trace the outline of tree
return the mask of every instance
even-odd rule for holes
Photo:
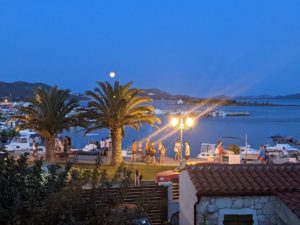
[[[8,130],[4,130],[0,131],[0,143],[7,143],[7,141],[17,136],[19,136],[19,133],[14,129],[10,129]]]
[[[88,104],[88,108],[83,111],[80,117],[85,119],[86,129],[86,133],[104,128],[110,129],[112,141],[112,164],[116,165],[122,163],[122,138],[126,135],[124,131],[125,127],[131,127],[138,130],[142,123],[149,124],[154,127],[158,123],[160,123],[160,119],[153,115],[154,110],[153,106],[149,105],[152,99],[142,96],[144,91],[136,88],[131,88],[132,82],[122,85],[117,80],[113,86],[108,82],[96,82],[100,86],[91,91],[87,91],[86,93],[91,99]]]
[[[13,119],[17,119],[21,122],[18,126],[19,129],[25,129],[27,128],[32,129],[39,133],[45,140],[46,156],[46,161],[54,161],[55,136],[60,133],[64,130],[67,130],[76,125],[78,121],[75,115],[71,113],[75,108],[79,106],[77,99],[70,97],[70,90],[61,90],[56,87],[52,87],[50,91],[48,91],[43,88],[38,88],[35,93],[35,97],[28,98],[29,105],[21,108],[18,115],[14,116]]]
[[[44,198],[52,194],[58,192],[67,185],[67,180],[71,167],[71,166],[68,162],[62,172],[58,173],[55,167],[50,167],[48,172],[46,175],[42,170],[42,161],[40,160],[35,161],[31,167],[28,167],[27,158],[26,154],[15,160],[14,158],[7,155],[0,158],[0,224],[8,225],[17,224],[39,224],[32,221],[32,217],[35,215],[36,211],[35,207],[39,207]]]
[[[4,121],[5,119],[2,111],[1,110],[0,108],[0,122]]]
[[[230,144],[229,147],[229,151],[232,152],[234,152],[232,153],[237,155],[240,154],[240,147],[238,145],[234,144]]]
[[[130,188],[132,188],[134,172],[133,167],[125,167],[121,164],[116,171],[112,179],[109,178],[106,170],[97,165],[91,170],[80,170],[73,168],[71,164],[67,163],[64,168],[56,168],[57,164],[48,165],[48,172],[44,171],[42,166],[43,164],[42,160],[36,160],[32,166],[28,165],[26,155],[22,155],[17,161],[12,157],[7,156],[0,159],[0,224],[7,225],[19,224],[26,225],[46,225],[51,224],[70,225],[74,224],[79,225],[115,225],[119,224],[126,225],[132,225],[134,220],[138,218],[145,218],[148,212],[161,209],[165,206],[166,202],[160,201],[155,202],[148,197],[155,194],[149,190],[144,189],[144,193],[140,192],[138,197],[130,197],[129,192]],[[134,196],[137,196],[136,187],[134,187]],[[128,197],[130,200],[128,205]]]

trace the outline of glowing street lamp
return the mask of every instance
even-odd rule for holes
[[[178,126],[179,122],[179,119],[175,117],[173,117],[172,119],[171,117],[171,122],[170,122],[172,127],[174,127]]]
[[[183,138],[183,130],[186,129],[186,130],[190,128],[194,125],[194,119],[190,117],[184,117],[183,113],[181,112],[179,116],[172,117],[170,121],[171,126],[180,130],[180,142],[181,146],[180,153],[180,168],[183,168],[183,158],[182,154],[183,142],[182,144]]]

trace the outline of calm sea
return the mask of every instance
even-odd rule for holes
[[[255,102],[280,104],[284,106],[230,106],[213,108],[213,110],[220,110],[230,112],[248,112],[251,116],[241,117],[209,118],[199,118],[194,127],[183,132],[183,139],[189,142],[191,147],[191,155],[195,157],[200,151],[201,143],[215,143],[221,139],[226,147],[232,143],[241,145],[245,145],[245,136],[247,133],[248,139],[248,143],[255,148],[262,144],[274,144],[269,137],[275,134],[279,134],[285,136],[292,136],[300,140],[300,100],[278,100],[260,99]],[[167,147],[167,156],[174,156],[173,147],[175,142],[179,137],[179,131],[173,132],[174,128],[168,128],[157,132],[157,130],[144,124],[139,131],[127,127],[123,143],[123,149],[128,148],[134,139],[139,140],[143,140],[154,132],[158,133],[150,139],[156,141],[162,138],[164,143]],[[75,148],[81,148],[85,146],[89,140],[97,140],[108,135],[109,131],[104,129],[94,133],[90,136],[83,136],[83,132],[79,130],[73,130],[68,133],[73,139],[73,144]],[[183,107],[184,111],[191,109],[191,106],[177,106],[174,101],[155,101],[154,106],[159,109],[177,111]],[[170,116],[160,116],[162,123],[159,127],[163,127],[170,121]],[[196,110],[205,110],[207,106]]]

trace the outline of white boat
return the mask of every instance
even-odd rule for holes
[[[290,146],[292,145],[286,144],[277,144],[274,146],[267,146],[267,148],[269,155],[275,155],[276,153],[280,155],[282,157],[287,157],[293,155],[300,155],[300,150],[297,148]]]
[[[210,116],[215,117],[226,117],[227,115],[228,114],[224,111],[213,111],[209,113]]]
[[[242,159],[249,160],[254,160],[258,159],[260,152],[261,151],[250,147],[250,145],[246,145],[248,146],[241,146],[240,148],[240,152]]]
[[[82,147],[82,151],[87,152],[88,152],[92,151],[97,150],[96,140],[99,139],[99,134],[97,133],[88,133],[90,134],[86,134],[87,139],[87,143],[83,149]]]
[[[215,144],[207,143],[202,143],[201,146],[200,152],[197,157],[199,159],[207,159],[217,156],[215,155],[215,151],[216,145]]]
[[[94,151],[92,150],[97,150],[97,145],[95,144],[87,144],[82,150],[82,151],[87,152]]]
[[[38,151],[41,152],[45,152],[45,148],[43,144],[42,138],[35,132],[30,130],[22,130],[24,131],[20,131],[20,136],[16,137],[14,137],[10,143],[4,146],[7,151],[13,152],[12,151],[28,152],[32,151],[32,144],[34,139],[38,145]]]
[[[208,152],[205,152],[198,154],[197,158],[200,159],[207,159],[212,158],[213,160],[216,156],[216,154],[211,152],[210,153]]]

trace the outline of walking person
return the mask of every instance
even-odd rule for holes
[[[72,143],[71,137],[67,136],[65,136],[65,138],[67,141],[67,148],[68,152],[71,151]]]
[[[107,135],[105,142],[105,150],[104,155],[107,156],[108,156],[109,147],[111,140]]]
[[[266,146],[264,146],[265,152],[265,160],[267,165],[270,165],[268,164],[272,163],[270,159],[271,159],[269,155],[269,153]]]
[[[150,152],[150,163],[155,163],[156,162],[155,155],[156,151],[155,146],[155,142],[153,142],[151,143]]]
[[[63,152],[64,150],[64,140],[61,136],[59,139],[59,144],[58,142],[59,146],[59,152]]]
[[[100,157],[103,157],[105,152],[105,142],[103,137],[100,142]]]
[[[258,161],[259,159],[261,164],[265,164],[266,162],[266,147],[261,145],[260,146],[260,153],[258,159]]]
[[[165,159],[165,155],[166,149],[161,140],[158,145],[158,149],[160,157],[159,162],[159,163],[163,163]]]
[[[139,170],[135,170],[135,177],[134,182],[135,186],[140,186],[141,176],[141,175]]]
[[[151,147],[150,140],[151,139],[147,138],[145,146],[145,152],[146,154],[145,161],[148,163],[150,159],[150,155]]]
[[[137,146],[138,148],[137,143],[137,142],[138,141],[134,140],[132,146],[132,156],[131,160],[132,162],[136,162]]]
[[[63,141],[63,159],[66,160],[68,156],[68,142],[67,138],[64,138]]]
[[[33,156],[34,160],[37,160],[38,158],[38,144],[37,144],[35,139],[33,139],[32,146]]]
[[[142,141],[139,141],[138,144],[138,154],[140,158],[140,161],[143,161],[144,157],[143,150],[143,145]]]
[[[174,160],[178,161],[180,157],[181,148],[181,144],[180,140],[177,140],[175,144],[174,149],[175,155]]]
[[[185,158],[187,162],[190,158],[190,146],[186,140],[185,145]]]
[[[224,150],[222,141],[219,141],[217,144],[217,146],[215,151],[216,157],[217,155],[217,160],[221,163],[223,163],[223,160]]]

